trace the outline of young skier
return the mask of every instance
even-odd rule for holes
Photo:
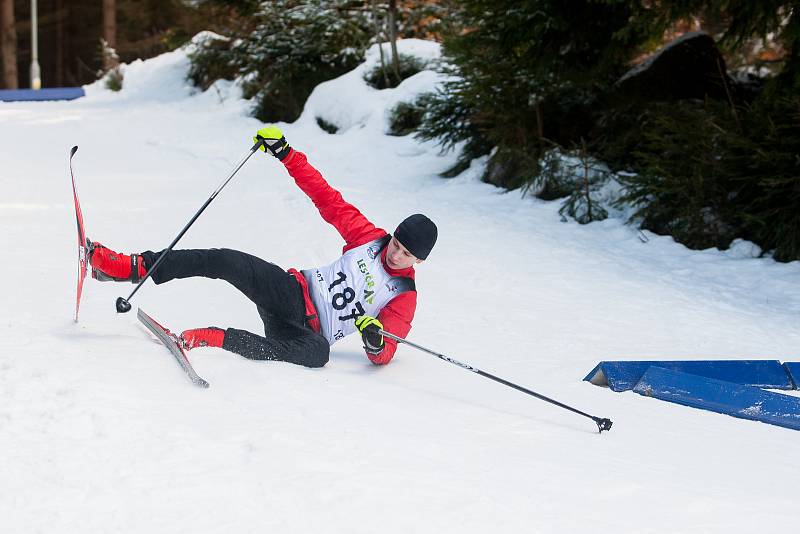
[[[315,204],[323,219],[335,227],[345,241],[342,256],[329,265],[300,271],[293,269],[286,270],[247,253],[226,249],[172,250],[151,277],[157,285],[174,279],[198,276],[226,280],[255,304],[264,324],[264,336],[233,328],[222,329],[214,327],[185,330],[177,340],[186,350],[204,346],[219,347],[250,359],[285,361],[309,367],[323,367],[329,359],[330,345],[357,330],[361,334],[366,354],[374,364],[388,364],[396,351],[396,342],[379,334],[380,328],[404,338],[410,330],[416,306],[414,266],[427,258],[437,239],[437,228],[429,218],[420,214],[412,215],[401,222],[392,235],[374,225],[327,183],[318,170],[309,164],[304,154],[290,147],[279,128],[268,126],[259,130],[255,139],[264,138],[261,150],[267,150],[282,162],[297,184]],[[102,281],[129,281],[137,284],[163,252],[146,251],[140,254],[119,254],[97,242],[90,245],[90,260],[93,278]]]

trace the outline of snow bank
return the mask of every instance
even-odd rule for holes
[[[375,134],[384,134],[388,129],[388,115],[399,102],[411,102],[419,95],[433,90],[444,77],[435,71],[440,55],[440,45],[434,42],[415,39],[397,40],[398,55],[418,58],[427,64],[428,68],[405,80],[397,88],[378,90],[368,85],[364,79],[364,75],[380,65],[380,51],[378,43],[367,49],[364,62],[352,71],[340,77],[321,84],[310,95],[298,124],[313,124],[319,118],[337,127],[342,134],[353,128],[366,129]],[[389,61],[391,51],[388,43],[383,43],[385,61]]]
[[[607,532],[691,532],[729,534],[797,523],[796,481],[800,476],[796,432],[612,393],[580,381],[600,359],[785,359],[799,348],[800,265],[688,250],[661,236],[641,243],[635,230],[614,219],[586,226],[559,223],[558,205],[503,191],[476,180],[484,160],[452,181],[438,177],[456,158],[412,137],[382,136],[391,104],[432,86],[437,78],[426,70],[393,90],[370,90],[354,72],[318,87],[300,121],[282,126],[291,145],[303,151],[337,189],[375,223],[390,230],[409,213],[424,212],[439,224],[439,242],[428,260],[417,269],[418,306],[410,336],[416,342],[615,422],[611,432],[598,436],[593,423],[403,346],[388,367],[371,366],[356,335],[337,343],[326,368],[312,371],[288,364],[249,361],[217,349],[194,349],[189,358],[212,388],[200,391],[187,382],[167,351],[148,337],[132,315],[116,315],[113,301],[132,286],[86,280],[79,324],[73,324],[75,284],[75,226],[67,162],[69,147],[80,144],[75,165],[88,236],[123,251],[157,250],[167,245],[247,150],[258,125],[230,83],[196,94],[185,85],[185,51],[126,66],[126,87],[118,94],[97,88],[75,102],[11,103],[0,107],[0,146],[7,147],[3,156],[0,247],[7,253],[0,265],[0,492],[0,516],[8,532],[254,532]],[[340,254],[342,241],[273,158],[256,153],[189,230],[179,247],[227,247],[248,251],[286,268],[322,265]],[[175,331],[212,325],[258,331],[262,327],[254,306],[224,282],[187,278],[158,286],[148,282],[131,301]],[[330,136],[317,127],[316,116],[339,122],[344,133]],[[401,41],[400,48],[436,57],[435,45]]]
[[[137,60],[129,64],[121,64],[120,69],[124,77],[122,90],[118,92],[111,91],[105,87],[105,83],[102,79],[90,85],[84,86],[88,97],[100,97],[144,101],[167,102],[181,100],[192,94],[193,89],[185,77],[189,66],[189,61],[184,48],[172,52],[166,53],[146,61]]]

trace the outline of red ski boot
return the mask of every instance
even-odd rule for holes
[[[87,240],[89,247],[89,261],[92,268],[92,277],[100,281],[129,281],[133,283],[137,283],[145,276],[147,272],[143,263],[141,255],[133,254],[129,255],[117,253],[99,243],[94,243]]]
[[[189,350],[199,347],[222,347],[225,335],[225,330],[215,327],[202,328],[186,330],[179,336],[179,343],[184,349]]]

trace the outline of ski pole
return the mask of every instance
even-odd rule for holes
[[[264,142],[264,138],[260,138],[248,152],[246,156],[238,163],[232,172],[219,186],[211,195],[183,229],[159,257],[155,263],[148,270],[146,274],[138,283],[127,298],[118,297],[116,301],[116,309],[118,313],[125,313],[131,310],[130,300],[144,283],[155,271],[162,261],[166,258],[173,248],[207,207],[255,152],[261,147]]]
[[[592,419],[597,425],[600,433],[605,430],[609,430],[613,423],[610,419],[596,417],[523,387],[458,361],[397,336],[383,330],[379,330],[380,334],[396,341],[396,342],[405,344],[443,360],[480,375],[512,388],[580,415]]]

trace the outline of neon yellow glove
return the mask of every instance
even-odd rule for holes
[[[364,345],[365,351],[370,354],[377,355],[384,349],[384,338],[378,331],[383,329],[382,323],[377,319],[367,315],[359,317],[354,324],[361,334]]]
[[[282,161],[289,153],[291,149],[282,132],[276,125],[267,125],[257,131],[256,136],[252,138],[255,144],[263,139],[263,142],[258,150],[267,151]]]

